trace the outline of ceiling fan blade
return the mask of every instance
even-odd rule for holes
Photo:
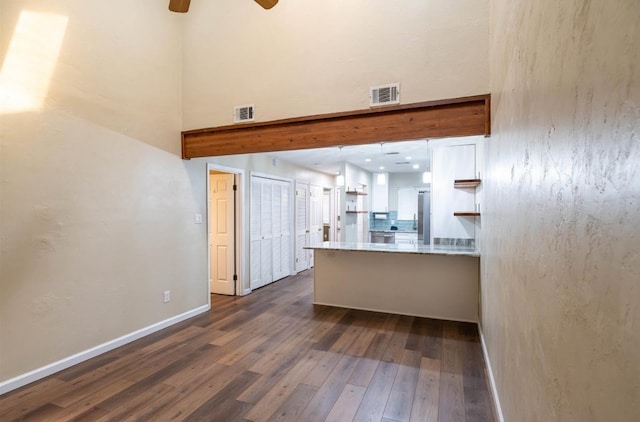
[[[275,6],[278,2],[278,0],[255,0],[257,3],[265,9],[270,9]]]
[[[175,12],[181,13],[185,13],[188,11],[190,4],[190,0],[170,0],[169,3],[169,10]]]

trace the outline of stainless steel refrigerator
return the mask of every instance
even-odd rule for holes
[[[417,225],[418,245],[430,245],[430,190],[424,190],[418,192],[418,206],[417,210],[418,218]]]

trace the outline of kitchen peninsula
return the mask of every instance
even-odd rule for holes
[[[314,278],[314,303],[333,306],[460,321],[478,322],[479,267],[479,254],[475,248],[431,245],[363,243],[325,242],[319,245],[307,247],[314,250],[315,263]]]

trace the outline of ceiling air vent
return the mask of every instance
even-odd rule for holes
[[[249,122],[254,121],[254,105],[246,105],[244,106],[238,106],[234,107],[234,123],[238,123]]]
[[[372,87],[370,89],[370,106],[377,106],[395,104],[399,104],[400,100],[399,83],[387,85]]]

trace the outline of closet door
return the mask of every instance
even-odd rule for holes
[[[258,176],[252,176],[251,180],[250,235],[251,239],[250,254],[250,287],[255,289],[285,277],[291,274],[292,238],[291,229],[293,225],[291,209],[292,183]]]
[[[278,280],[286,276],[283,271],[281,259],[282,253],[282,196],[284,188],[282,182],[278,181],[272,181],[272,227],[273,237],[272,257],[273,281]]]
[[[273,275],[272,255],[273,243],[273,212],[272,208],[273,198],[273,181],[267,179],[262,182],[262,195],[261,199],[262,203],[260,218],[261,218],[261,233],[262,237],[261,244],[261,277],[263,284],[268,284],[274,280]]]
[[[291,182],[280,182],[282,186],[280,223],[281,233],[280,263],[283,276],[284,277],[292,274],[291,265],[292,260],[291,258],[292,242],[291,229],[293,225],[291,209],[292,209],[291,196],[292,186]]]
[[[309,244],[309,209],[308,205],[309,195],[309,183],[296,182],[295,193],[295,272],[303,271],[309,268],[309,257],[308,250],[303,248]]]
[[[251,179],[251,192],[250,215],[250,289],[256,289],[266,284],[262,277],[262,223],[261,219],[262,203],[262,186],[264,179],[252,176]]]

